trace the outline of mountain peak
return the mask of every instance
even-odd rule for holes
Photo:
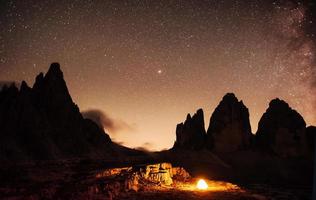
[[[60,68],[60,64],[56,62],[51,64],[49,69],[45,76],[46,77],[56,77],[56,78],[58,77],[63,79],[63,73]]]
[[[280,98],[276,98],[272,100],[271,100],[269,104],[269,108],[277,108],[290,109],[289,104],[283,100],[279,99]]]
[[[258,129],[256,135],[256,141],[259,147],[260,148],[265,151],[271,152],[280,156],[284,157],[297,156],[305,154],[305,133],[306,123],[301,115],[295,110],[290,107],[288,103],[278,98],[271,100],[268,108],[261,118],[258,125]]]
[[[0,159],[15,159],[19,160],[30,159],[51,159],[83,157],[101,157],[112,154],[112,145],[110,137],[92,121],[84,119],[79,111],[78,107],[72,100],[67,88],[66,82],[63,78],[63,74],[58,63],[52,63],[46,75],[41,73],[37,76],[33,88],[30,88],[24,80],[21,84],[20,90],[13,84],[5,90],[0,92],[0,110],[5,112],[0,112],[0,134],[0,146],[4,147],[4,151],[0,151]],[[19,141],[11,146],[7,144],[13,141]],[[4,153],[9,151],[10,154]]]
[[[188,113],[186,118],[186,122],[187,121],[191,120],[192,117],[191,117],[190,113]]]
[[[223,97],[224,100],[226,98],[237,99],[235,94],[231,92],[226,93]]]
[[[238,100],[234,93],[228,93],[224,95],[222,99],[222,102],[238,102]]]
[[[30,91],[31,89],[25,81],[22,81],[20,88],[20,91],[23,92]]]
[[[197,149],[195,150],[202,149],[204,146],[204,141],[206,134],[205,128],[204,125],[204,116],[203,111],[204,110],[200,109],[191,117],[189,113],[184,123],[181,123],[177,125],[176,132],[176,141],[174,147],[174,148],[187,149]]]
[[[211,116],[209,126],[207,133],[209,143],[207,148],[220,152],[231,152],[240,150],[248,148],[250,144],[250,140],[252,136],[251,131],[248,108],[232,93],[227,93],[217,107]]]
[[[52,72],[52,73],[56,72],[54,73],[58,73],[62,72],[60,68],[60,64],[56,62],[55,62],[51,64],[49,69],[48,72],[48,73]]]
[[[44,75],[42,72],[36,76],[35,82],[33,86],[33,88],[37,88],[41,86],[44,79]]]
[[[203,110],[202,108],[201,108],[197,110],[196,115],[201,116],[202,115],[203,116],[204,115]]]

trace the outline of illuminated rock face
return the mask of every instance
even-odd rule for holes
[[[296,111],[289,107],[289,106],[285,101],[278,99],[273,99],[270,103],[268,108],[261,118],[259,122],[258,130],[256,134],[256,142],[260,149],[284,157],[300,156],[306,154],[307,149],[306,138],[306,124],[302,116]]]
[[[210,123],[207,132],[207,148],[212,150],[216,152],[231,152],[245,149],[249,148],[251,141],[252,136],[249,118],[248,108],[231,93],[229,93],[224,96],[222,100],[213,113],[210,119]]]
[[[172,180],[172,175],[173,177],[172,170],[172,165],[169,163],[161,163],[159,164],[146,165],[141,167],[140,168],[140,176],[145,179],[155,183],[160,183],[166,185],[171,185],[173,181]]]
[[[190,179],[191,177],[189,173],[182,167],[173,167],[172,170],[172,178],[176,180],[182,181],[186,181]]]
[[[180,167],[174,167],[169,163],[156,163],[158,164],[139,165],[131,167],[119,168],[110,169],[100,172],[96,174],[96,178],[117,177],[124,177],[125,181],[125,190],[138,190],[141,185],[139,185],[139,181],[143,183],[153,183],[159,185],[170,185],[173,183],[173,179],[184,181],[191,178],[189,173],[184,169]]]
[[[159,163],[157,164],[145,165],[140,167],[140,177],[141,177],[147,180],[155,183],[167,185],[171,185],[173,183],[173,179],[180,180],[186,180],[190,178],[190,175],[184,168],[180,167],[174,167],[169,163]]]

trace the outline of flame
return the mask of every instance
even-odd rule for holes
[[[196,185],[197,189],[201,190],[205,190],[209,187],[208,186],[205,180],[201,179],[197,182],[197,187]]]

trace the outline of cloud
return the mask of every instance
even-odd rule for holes
[[[137,150],[139,150],[145,152],[149,152],[153,151],[154,147],[154,144],[149,142],[145,142],[142,146],[134,148]]]
[[[132,125],[125,122],[119,119],[114,119],[104,112],[100,110],[96,109],[90,109],[92,110],[83,111],[82,113],[83,117],[91,120],[95,122],[99,127],[104,129],[107,133],[107,130],[111,135],[115,135],[118,131],[126,130],[125,131],[135,132],[136,128],[135,125]]]
[[[126,146],[125,142],[119,141],[114,141],[115,143],[122,146]]]

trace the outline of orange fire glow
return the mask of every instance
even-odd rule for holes
[[[200,181],[198,181],[196,187],[198,187],[196,188],[200,190],[204,190],[208,189],[208,186],[205,180],[201,179],[198,180]]]

